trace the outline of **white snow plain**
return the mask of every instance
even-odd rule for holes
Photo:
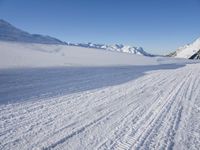
[[[184,149],[194,149],[198,150],[200,146],[200,91],[200,64],[196,61],[192,61],[181,59],[166,58],[158,57],[147,57],[135,55],[110,52],[99,50],[58,45],[49,45],[14,43],[0,42],[0,58],[0,149],[6,150],[49,149],[68,149],[73,150],[92,149]]]
[[[35,67],[70,66],[105,66],[134,65],[138,65],[157,64],[156,60],[150,57],[146,57],[138,55],[132,55],[127,53],[113,52],[112,51],[96,49],[79,47],[74,46],[46,44],[40,44],[5,42],[0,42],[0,68],[4,68]]]

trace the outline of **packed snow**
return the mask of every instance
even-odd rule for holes
[[[184,59],[178,59],[163,57],[150,57],[79,47],[63,45],[55,45],[20,43],[0,42],[0,149],[7,150],[16,150],[39,149],[47,150],[52,149],[68,149],[72,150],[93,149],[181,149],[191,149],[198,150],[200,146],[200,67],[199,61],[192,61]]]
[[[2,103],[0,106],[0,149],[8,150],[13,149],[17,150],[38,149],[199,149],[200,145],[200,92],[199,94],[200,87],[199,70],[200,64],[192,64],[184,66],[168,65],[156,67],[150,67],[138,66],[138,68],[132,67],[98,68],[81,69],[73,70],[61,68],[56,70],[52,69],[26,70],[5,70],[0,73],[1,86],[0,90]]]

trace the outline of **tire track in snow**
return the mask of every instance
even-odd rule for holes
[[[33,118],[37,118],[37,115],[33,113],[34,114],[29,117],[30,119],[31,117],[31,120],[27,122],[27,119],[26,121],[25,119],[24,124],[30,124],[29,122],[36,122],[37,124],[37,121],[35,120],[33,120]],[[54,104],[54,102],[52,106],[52,104],[48,106],[48,108],[47,112],[51,112],[52,114],[51,106],[52,108],[52,109],[56,109],[55,106],[59,104],[59,108],[60,106],[60,101],[58,104]],[[108,96],[107,97],[106,101],[114,96],[112,94],[112,97]],[[32,110],[29,110],[32,114],[33,110],[37,110],[35,109],[30,109]],[[98,98],[98,101],[102,101],[103,100]],[[41,106],[37,106],[36,104],[36,108],[40,107]],[[79,107],[80,110],[80,106],[82,106],[82,105],[78,105]],[[18,122],[21,124],[23,121],[22,122]],[[84,97],[81,98],[86,99]],[[119,97],[118,95],[117,99]],[[22,127],[23,125],[23,124],[21,125]],[[16,124],[15,125],[16,127]]]
[[[28,102],[11,105],[5,105],[0,108],[1,113],[0,118],[0,149],[32,149],[36,148],[40,149],[44,148],[49,149],[121,149],[169,149],[177,146],[177,143],[181,141],[180,136],[184,137],[185,144],[188,138],[188,134],[183,134],[184,130],[180,128],[187,129],[190,133],[191,127],[188,121],[199,122],[192,109],[194,106],[198,106],[198,100],[199,96],[198,91],[200,90],[199,81],[199,64],[196,65],[190,65],[174,70],[167,70],[153,71],[142,77],[121,85],[72,94],[65,96],[32,103]],[[186,115],[188,109],[189,114]],[[183,117],[186,120],[183,122]]]
[[[168,95],[165,95],[168,97],[159,98],[161,97],[156,97],[156,99],[158,99],[149,109],[146,113],[142,115],[140,120],[132,127],[133,129],[129,136],[126,137],[123,141],[118,144],[114,146],[114,149],[122,148],[123,149],[127,149],[131,147],[134,145],[134,149],[136,149],[142,146],[144,142],[148,137],[151,132],[152,129],[157,122],[157,120],[161,117],[159,116],[164,114],[163,113],[167,114],[167,110],[166,112],[165,109],[169,110],[171,105],[173,102],[173,101],[164,100],[166,99],[170,99],[169,100],[179,91],[181,87],[185,82],[186,81],[181,81],[183,82],[178,85],[180,86],[174,85],[174,86],[178,90],[174,90],[172,85],[172,88]],[[167,107],[168,105],[168,109]],[[134,142],[135,144],[133,144]]]
[[[146,108],[144,110],[144,107],[142,107],[141,111],[137,114],[132,114],[132,117],[131,117],[128,119],[126,120],[131,120],[133,119],[129,119],[131,118],[137,118],[136,120],[134,119],[133,120],[133,123],[129,122],[131,121],[128,122],[123,126],[125,126],[124,128],[126,128],[126,126],[127,126],[128,129],[129,127],[129,131],[125,131],[128,132],[132,132],[130,131],[131,129],[130,127],[126,125],[126,124],[135,124],[134,122],[137,122],[138,118],[141,118],[139,117],[143,114]],[[110,149],[111,148],[113,144],[117,144],[113,141],[109,142],[112,143],[110,146],[106,146],[106,149]],[[164,81],[165,81],[166,78],[162,79],[160,82],[156,83],[158,85],[156,86],[161,85],[163,84],[160,84]],[[158,99],[158,98],[157,94],[152,100],[153,101]],[[102,146],[98,146],[100,147],[103,149],[105,148],[102,148],[103,147],[106,145],[106,141],[105,144],[100,145]],[[122,135],[118,135],[117,140],[114,141],[120,140],[121,137],[118,137]],[[172,82],[174,79],[170,80],[168,80],[168,82]],[[142,102],[143,102],[145,101],[141,101],[141,98],[138,99]],[[123,132],[123,136],[125,136],[127,135],[124,135],[126,133],[124,133]],[[169,77],[168,75],[164,77]],[[148,100],[147,102],[152,102]],[[157,85],[153,85],[151,86],[155,86]],[[147,82],[146,87],[148,84]],[[144,104],[141,105],[144,106]],[[109,143],[108,140],[107,143]],[[126,145],[128,145],[127,143]]]

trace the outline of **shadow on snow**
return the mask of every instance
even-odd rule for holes
[[[171,65],[137,66],[131,66],[109,67],[71,67],[49,68],[22,69],[8,69],[0,70],[0,104],[3,104],[28,100],[32,99],[45,98],[64,95],[89,90],[110,86],[116,85],[130,81],[142,76],[148,71],[167,69],[176,69],[185,65],[181,65],[169,64]]]

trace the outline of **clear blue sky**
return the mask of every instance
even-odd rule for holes
[[[166,53],[192,41],[200,36],[200,0],[0,0],[0,18],[5,20],[18,27],[31,33],[38,33],[53,36],[68,42],[83,42],[106,43],[108,44],[119,43],[127,44],[135,46],[141,46],[149,52],[159,54]]]

